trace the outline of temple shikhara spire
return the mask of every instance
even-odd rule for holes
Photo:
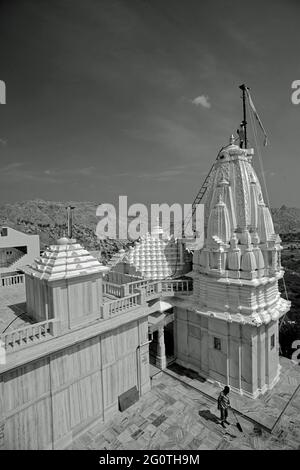
[[[203,375],[224,384],[228,384],[239,392],[255,397],[273,386],[279,378],[280,369],[279,362],[278,320],[290,309],[290,302],[281,298],[278,287],[278,281],[283,275],[280,239],[275,232],[269,208],[265,205],[260,183],[252,165],[253,149],[239,148],[231,135],[229,145],[220,152],[213,169],[205,195],[202,201],[205,207],[205,242],[203,248],[194,252],[192,276],[194,280],[194,295],[189,307],[184,311],[179,308],[177,338],[179,360],[183,365],[195,368]],[[189,338],[191,325],[197,325],[198,345],[186,349],[185,345],[190,343]]]

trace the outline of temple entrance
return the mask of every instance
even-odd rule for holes
[[[175,358],[174,353],[174,322],[170,322],[165,326],[164,330],[165,344],[166,352],[167,364],[169,364],[174,361]]]
[[[160,300],[154,300],[150,305],[154,311],[148,316],[148,329],[150,342],[149,347],[150,375],[152,377],[166,368],[170,363],[174,361],[174,341],[173,334],[174,314],[172,305],[168,302]]]
[[[171,322],[166,325],[162,325],[157,328],[152,334],[152,340],[150,344],[149,350],[150,364],[161,369],[166,369],[167,365],[174,361],[174,351],[173,322]]]
[[[151,342],[149,346],[149,356],[150,364],[155,365],[156,365],[156,361],[158,342],[158,331],[154,331],[152,334],[151,338]]]

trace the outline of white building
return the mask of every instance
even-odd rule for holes
[[[38,235],[29,235],[11,228],[5,226],[0,229],[0,274],[8,274],[19,270],[32,263],[40,254],[40,243]]]
[[[251,163],[253,153],[253,149],[242,149],[234,144],[232,137],[230,145],[220,152],[203,201],[205,206],[205,243],[203,249],[194,252],[192,276],[194,280],[194,294],[192,300],[187,300],[183,303],[174,301],[177,305],[174,310],[175,324],[175,340],[177,361],[182,365],[196,370],[203,376],[223,384],[227,384],[240,393],[255,397],[269,389],[278,381],[280,372],[279,359],[278,319],[290,309],[290,303],[279,296],[278,281],[282,276],[280,237],[275,233],[269,208],[265,205],[260,184]]]

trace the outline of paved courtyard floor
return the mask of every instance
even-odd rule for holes
[[[259,424],[260,426],[268,431],[273,431],[279,425],[285,409],[289,406],[292,400],[294,404],[297,402],[296,396],[297,392],[300,387],[300,366],[289,359],[280,356],[279,360],[281,368],[280,379],[271,390],[269,390],[254,400],[244,395],[242,396],[237,393],[230,393],[231,406],[239,413],[246,416],[255,423]],[[211,382],[204,379],[195,372],[174,363],[165,371],[170,375],[198,390],[216,402],[220,391],[220,386],[216,383]]]
[[[140,449],[145,450],[194,450],[217,449],[300,449],[300,392],[296,393],[286,408],[275,431],[271,434],[259,426],[241,417],[238,418],[244,433],[239,432],[235,423],[234,416],[230,413],[229,420],[231,424],[224,430],[219,423],[219,414],[216,404],[195,389],[172,376],[162,373],[153,377],[151,391],[146,394],[135,404],[122,413],[118,413],[111,422],[96,426],[85,433],[73,442],[71,449],[122,450]]]

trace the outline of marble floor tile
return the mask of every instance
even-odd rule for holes
[[[234,417],[230,411],[229,416],[230,425],[223,429],[219,422],[219,413],[215,403],[201,392],[182,383],[182,375],[180,381],[174,376],[162,374],[153,378],[151,391],[142,396],[139,402],[131,407],[123,413],[119,412],[111,422],[97,425],[93,429],[74,440],[70,448],[77,449],[156,449],[176,450],[183,449],[195,450],[216,449],[222,450],[233,449],[237,450],[242,449],[300,449],[300,390],[294,396],[292,402],[288,402],[300,381],[300,374],[292,370],[293,384],[287,383],[289,375],[284,375],[285,381],[269,392],[265,399],[251,400],[244,397],[235,397],[236,406],[247,415],[258,420],[258,425],[240,416],[238,418],[244,432],[240,433],[237,428]],[[263,429],[259,424],[262,419],[262,412],[266,413],[263,419],[270,427],[283,412],[273,434]],[[210,386],[216,396],[216,390]],[[194,380],[189,377],[189,381]],[[204,382],[199,383],[204,386]]]

